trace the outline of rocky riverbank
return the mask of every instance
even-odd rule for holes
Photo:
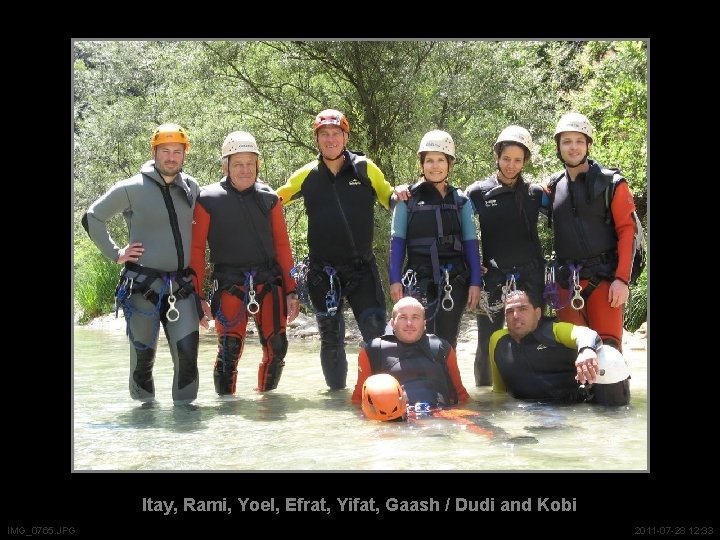
[[[319,333],[314,316],[301,313],[293,322],[288,325],[287,334],[290,339],[313,340],[319,340]],[[458,337],[458,351],[468,351],[476,347],[477,339],[477,324],[474,314],[465,314],[461,323],[461,327]],[[109,330],[125,331],[125,320],[121,309],[117,319],[114,313],[95,318],[88,323],[85,327]],[[643,324],[636,332],[625,332],[623,338],[623,351],[640,351],[646,349],[647,323]],[[351,312],[347,311],[345,315],[346,326],[345,339],[348,343],[361,341],[361,336]],[[206,330],[201,327],[201,332],[206,335],[215,335],[214,321],[211,321],[210,329]],[[248,324],[248,334],[254,335],[256,331],[253,321],[251,319]]]

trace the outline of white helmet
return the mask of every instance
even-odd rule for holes
[[[587,117],[579,113],[572,112],[563,115],[558,122],[554,134],[556,141],[560,133],[568,131],[575,132],[579,132],[585,134],[593,143],[593,136],[594,130],[592,125]]]
[[[223,143],[222,150],[222,158],[225,158],[233,154],[244,152],[251,152],[260,155],[259,149],[255,139],[250,133],[243,131],[235,131],[228,134]]]
[[[518,125],[510,125],[501,132],[494,146],[494,149],[497,154],[500,143],[505,142],[515,142],[520,144],[527,149],[528,153],[532,151],[532,139],[528,130]]]
[[[432,130],[424,135],[421,140],[418,151],[418,156],[423,152],[433,151],[445,153],[455,159],[455,145],[453,139],[447,132],[440,130]]]
[[[608,345],[603,345],[597,349],[598,362],[600,373],[595,383],[602,384],[611,384],[623,381],[630,376],[628,365],[623,355],[616,349]]]

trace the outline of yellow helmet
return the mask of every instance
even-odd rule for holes
[[[190,141],[186,130],[178,124],[169,123],[167,124],[162,124],[155,129],[151,140],[151,150],[154,150],[159,144],[170,143],[180,143],[185,145],[185,152],[188,152],[190,147]]]

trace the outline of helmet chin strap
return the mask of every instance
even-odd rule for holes
[[[589,155],[590,154],[586,153],[581,161],[576,165],[572,166],[573,167],[577,167],[587,162]],[[558,147],[556,154],[558,158],[563,164],[567,166],[567,162],[563,159],[560,151]]]
[[[345,148],[344,146],[343,148],[339,154],[335,157],[334,158],[330,158],[326,156],[323,153],[323,159],[329,161],[335,161],[339,159],[344,156]]]

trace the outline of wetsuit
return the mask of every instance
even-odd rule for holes
[[[512,338],[506,329],[498,330],[491,336],[489,349],[493,375],[493,392],[509,392],[514,398],[526,400],[545,400],[569,403],[588,401],[611,405],[625,405],[629,400],[629,379],[611,384],[580,385],[575,379],[576,373],[575,362],[580,351],[589,347],[596,351],[602,343],[597,333],[592,329],[563,322],[557,323],[547,319],[541,319],[536,330],[522,338],[519,343]]]
[[[153,370],[160,323],[165,332],[174,366],[172,397],[176,403],[190,402],[196,398],[198,389],[197,359],[199,339],[198,324],[199,320],[198,299],[193,287],[189,265],[193,209],[199,193],[199,186],[195,179],[181,171],[170,184],[166,184],[151,160],[144,164],[138,175],[118,183],[90,206],[82,221],[84,228],[102,253],[110,259],[117,261],[120,249],[109,234],[106,223],[111,217],[122,213],[128,227],[129,243],[142,242],[144,251],[137,263],[126,263],[122,271],[116,299],[124,309],[130,342],[130,366],[129,389],[134,400],[152,401],[155,395]],[[173,310],[169,300],[171,289],[175,300]]]
[[[308,221],[309,266],[307,285],[321,337],[321,364],[327,385],[333,390],[346,387],[347,365],[344,342],[345,328],[343,310],[345,297],[351,307],[364,341],[368,341],[383,334],[387,317],[383,290],[372,248],[374,232],[374,207],[375,199],[388,210],[392,189],[381,171],[373,162],[362,155],[344,150],[344,164],[335,176],[320,157],[294,172],[285,185],[277,190],[285,205],[303,198]]]
[[[461,318],[467,304],[469,287],[482,285],[476,227],[473,218],[473,210],[466,197],[450,185],[444,197],[430,182],[422,181],[411,187],[411,198],[406,202],[398,202],[394,209],[392,222],[389,275],[391,284],[401,282],[404,275],[416,280],[414,287],[404,289],[404,294],[415,296],[425,304],[427,331],[436,334],[450,342],[453,347],[457,344],[457,337]],[[444,288],[447,284],[444,269],[448,269],[447,277],[452,288],[451,296],[452,302],[447,300]],[[401,264],[407,253],[407,265],[403,271]],[[447,311],[443,306],[452,308]]]
[[[490,307],[502,303],[502,289],[511,275],[515,277],[516,288],[532,293],[538,300],[542,299],[544,270],[542,250],[537,228],[539,212],[543,202],[543,188],[538,184],[526,184],[520,175],[513,187],[504,186],[494,175],[469,185],[465,194],[471,199],[479,220],[482,259],[487,271],[483,277]],[[503,327],[503,313],[500,309],[493,316],[492,322],[485,313],[477,315],[478,339],[474,365],[475,382],[478,387],[492,384],[488,349],[490,337],[493,332]]]
[[[218,338],[218,353],[214,368],[215,391],[221,395],[234,395],[236,388],[237,366],[244,347],[249,310],[258,311],[253,315],[264,354],[258,370],[258,390],[263,391],[275,389],[282,373],[287,349],[286,324],[287,310],[286,295],[295,292],[295,282],[290,276],[292,258],[286,225],[278,195],[265,183],[257,181],[249,188],[239,192],[226,176],[221,182],[202,188],[194,214],[191,267],[195,270],[198,290],[202,288],[205,272],[205,248],[208,243],[210,250],[210,261],[213,265],[211,310],[216,322]],[[250,294],[251,289],[258,305],[251,305]]]
[[[610,216],[607,215],[604,197],[605,189],[612,178],[612,174],[603,174],[601,164],[589,158],[590,168],[586,173],[579,173],[574,181],[569,181],[565,173],[555,185],[552,200],[552,225],[556,258],[559,268],[556,278],[560,288],[560,305],[565,307],[558,310],[558,320],[591,327],[599,333],[604,342],[609,343],[621,350],[623,326],[623,307],[610,307],[608,296],[610,285],[615,278],[628,283],[631,273],[633,254],[634,220],[632,216],[635,206],[632,195],[625,181],[618,182],[610,207]],[[570,298],[569,282],[571,278],[570,265],[580,266],[580,283],[586,295],[584,309],[576,310],[569,304]]]
[[[358,403],[362,401],[362,388],[365,381],[371,374],[386,373],[393,375],[405,389],[409,404],[428,403],[433,407],[452,405],[468,401],[469,395],[462,383],[455,351],[448,341],[433,335],[424,334],[419,341],[410,344],[399,341],[394,334],[387,334],[373,340],[365,349],[361,349],[358,358],[358,377],[351,401]]]

